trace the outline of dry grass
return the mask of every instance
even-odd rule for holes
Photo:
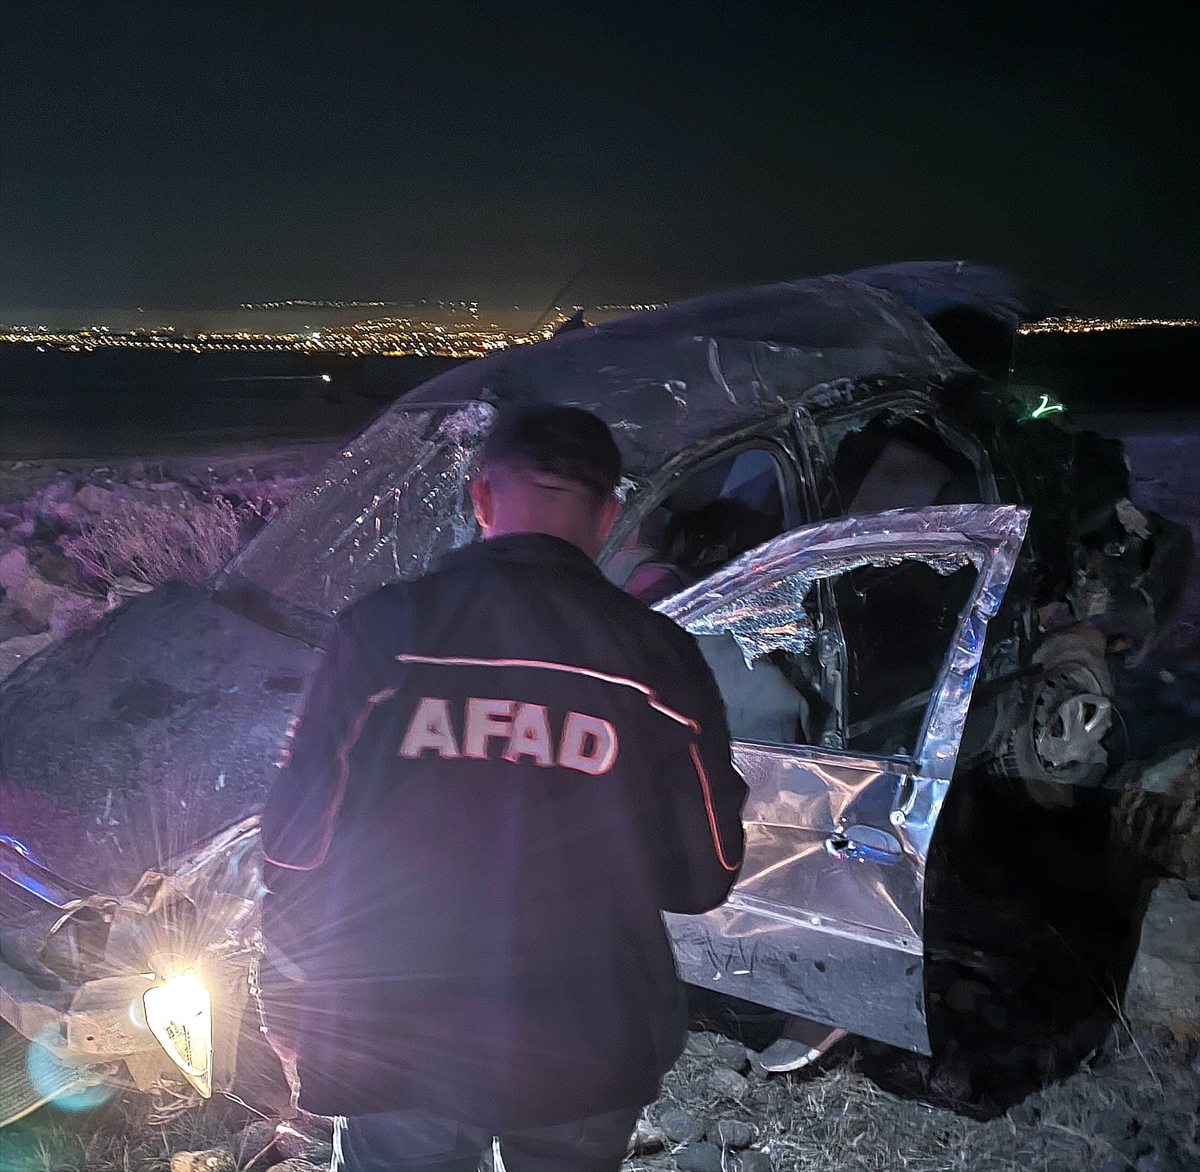
[[[129,577],[156,586],[172,581],[198,582],[214,573],[231,558],[238,548],[239,530],[237,513],[227,501],[219,498],[209,503],[196,502],[177,508],[150,505],[120,498],[94,520],[87,523],[81,535],[63,540],[64,550],[92,577],[110,584],[120,577]]]
[[[169,1172],[170,1154],[182,1150],[202,1150],[228,1143],[230,1133],[217,1105],[206,1104],[163,1115],[153,1096],[128,1095],[83,1116],[48,1115],[45,1111],[4,1129],[0,1165],[6,1172],[61,1172],[78,1169],[90,1172]]]
[[[652,1120],[667,1105],[678,1106],[701,1120],[735,1118],[753,1124],[759,1133],[753,1147],[770,1152],[775,1172],[1080,1172],[1121,1156],[1094,1131],[1094,1113],[1115,1106],[1140,1116],[1150,1130],[1156,1127],[1151,1118],[1158,1092],[1133,1048],[1098,1075],[1084,1068],[1068,1079],[1051,1085],[1028,1099],[1026,1109],[984,1122],[886,1093],[854,1069],[853,1057],[838,1059],[815,1071],[765,1078],[749,1075],[750,1096],[744,1105],[714,1095],[708,1088],[712,1059],[689,1048],[666,1078],[663,1098],[649,1110]],[[674,1144],[665,1152],[630,1159],[627,1172],[674,1172]]]
[[[753,1124],[758,1133],[753,1147],[770,1152],[775,1172],[1081,1172],[1120,1155],[1093,1131],[1090,1115],[1114,1106],[1138,1115],[1149,1128],[1160,1095],[1131,1047],[1099,1073],[1085,1069],[1029,1098],[1025,1110],[983,1123],[881,1091],[845,1059],[808,1073],[749,1078],[750,1096],[744,1105],[714,1095],[708,1088],[713,1059],[690,1048],[667,1076],[663,1098],[648,1110],[653,1121],[667,1105],[679,1106],[701,1120],[737,1118]],[[172,1096],[165,1086],[158,1097],[130,1095],[78,1120],[41,1114],[5,1131],[4,1172],[63,1172],[67,1169],[87,1169],[91,1172],[167,1172],[171,1152],[229,1146],[232,1138],[222,1104]],[[622,1172],[675,1172],[674,1144],[668,1150],[627,1160]],[[1174,1062],[1172,1080],[1184,1088],[1188,1068]]]
[[[686,1053],[667,1077],[664,1097],[656,1107],[672,1102],[700,1119],[737,1118],[754,1124],[759,1133],[754,1147],[770,1152],[776,1172],[805,1169],[814,1172],[1014,1172],[1031,1172],[1037,1165],[1015,1157],[1014,1126],[1005,1119],[983,1125],[950,1112],[889,1096],[845,1062],[805,1076],[774,1076],[764,1081],[751,1075],[752,1105],[740,1105],[714,1097],[706,1086],[711,1059]],[[634,1158],[628,1165],[630,1172],[664,1172],[675,1167],[670,1152],[651,1157]]]

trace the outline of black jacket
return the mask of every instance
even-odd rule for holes
[[[551,1124],[650,1101],[683,1045],[685,1005],[659,909],[698,914],[723,902],[741,865],[744,783],[732,768],[723,703],[692,636],[608,583],[582,551],[551,536],[519,535],[476,544],[448,556],[439,571],[415,582],[385,587],[347,612],[316,676],[262,823],[269,882],[264,918],[268,943],[295,964],[290,996],[268,991],[268,1009],[298,1040],[303,1107],[321,1114],[353,1114],[416,1106],[494,1130]]]

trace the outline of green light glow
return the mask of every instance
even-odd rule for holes
[[[1065,412],[1065,407],[1061,402],[1052,401],[1049,395],[1041,394],[1039,404],[1031,410],[1029,418],[1034,419],[1039,419],[1052,414],[1059,414]]]

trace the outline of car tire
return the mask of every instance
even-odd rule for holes
[[[1031,799],[1045,808],[1069,808],[1077,803],[1080,793],[1098,786],[1110,768],[1109,735],[1118,722],[1112,679],[1103,655],[1103,635],[1082,623],[1048,638],[1034,657],[1036,672],[1025,683],[1016,721],[1001,750],[993,760],[992,771],[1018,782]]]

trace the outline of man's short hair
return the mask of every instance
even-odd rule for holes
[[[550,405],[529,405],[503,411],[483,447],[480,464],[547,473],[589,487],[601,501],[612,494],[621,476],[621,456],[608,426],[596,416],[580,408]]]

